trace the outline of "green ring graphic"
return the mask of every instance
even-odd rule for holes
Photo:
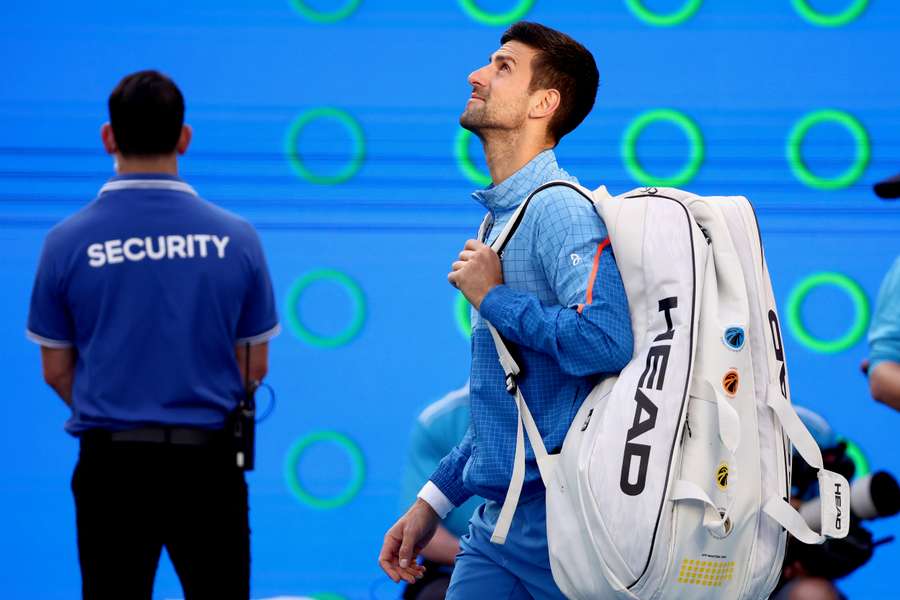
[[[868,298],[860,285],[844,274],[833,272],[822,272],[809,275],[798,283],[790,293],[787,303],[788,324],[795,338],[803,345],[815,352],[826,354],[835,354],[851,348],[865,335],[868,325],[870,310]],[[847,293],[853,303],[855,316],[853,324],[845,334],[834,340],[821,340],[811,335],[804,326],[800,314],[803,301],[813,289],[823,285],[833,285]]]
[[[350,16],[359,6],[362,0],[347,0],[343,6],[335,10],[328,12],[321,11],[311,8],[302,0],[289,0],[292,7],[303,16],[312,21],[317,23],[328,24],[340,21]]]
[[[301,340],[313,346],[324,348],[332,348],[344,345],[351,341],[359,332],[364,324],[366,313],[365,299],[362,289],[357,283],[344,273],[331,269],[318,269],[307,273],[298,278],[291,287],[287,297],[287,323],[292,332]],[[302,294],[312,283],[323,280],[335,282],[344,287],[351,297],[354,315],[350,323],[343,331],[333,336],[321,336],[310,331],[302,322],[298,314],[297,307],[298,300]]]
[[[792,0],[792,4],[796,12],[809,22],[815,25],[825,27],[838,27],[846,25],[858,18],[864,11],[868,4],[868,0],[854,0],[844,11],[834,14],[825,14],[816,10],[809,5],[808,0]]]
[[[481,187],[488,187],[492,182],[490,177],[477,169],[470,158],[468,147],[469,141],[473,135],[470,131],[461,127],[457,133],[454,145],[454,153],[456,161],[461,171],[466,178],[473,183]]]
[[[842,189],[850,186],[860,178],[868,165],[871,153],[871,146],[868,134],[862,124],[850,114],[835,109],[822,109],[807,114],[796,123],[789,134],[787,145],[787,158],[793,174],[804,184],[815,189],[826,190]],[[855,142],[855,150],[854,163],[846,170],[834,178],[823,178],[813,174],[805,164],[801,155],[801,145],[808,131],[814,126],[824,122],[833,122],[843,126],[851,133]]]
[[[871,471],[869,461],[859,446],[852,441],[842,436],[840,440],[846,444],[846,456],[849,457],[854,464],[855,468],[854,479],[862,477],[870,473]]]
[[[676,187],[686,184],[696,176],[704,159],[705,150],[702,134],[696,123],[684,114],[671,109],[653,109],[640,114],[628,127],[624,135],[621,149],[624,162],[631,176],[643,185],[664,187],[669,186]],[[637,158],[636,146],[638,138],[645,128],[656,121],[666,121],[674,124],[680,128],[688,138],[691,148],[688,163],[677,173],[669,177],[658,177],[650,174],[641,166]]]
[[[455,300],[454,311],[456,323],[460,332],[467,340],[472,336],[471,311],[471,306],[463,294],[459,292]]]
[[[481,24],[489,26],[502,26],[507,25],[519,20],[526,15],[533,6],[536,0],[519,0],[515,6],[506,12],[496,13],[486,11],[478,6],[475,0],[459,0],[460,6],[469,17]]]
[[[295,441],[287,453],[284,470],[285,479],[292,494],[302,503],[319,510],[331,510],[347,504],[356,496],[362,487],[366,474],[364,457],[357,444],[345,435],[335,431],[324,430],[310,433]],[[297,467],[301,456],[308,447],[319,442],[333,442],[345,450],[351,461],[353,474],[350,480],[343,490],[337,495],[332,497],[322,497],[313,495],[301,486],[297,472]]]
[[[643,4],[641,0],[626,0],[626,3],[631,12],[641,20],[653,26],[660,27],[670,27],[678,25],[690,19],[698,10],[702,4],[702,0],[688,0],[683,4],[681,8],[674,12],[666,14],[660,14],[647,9]]]
[[[285,151],[292,168],[296,174],[312,183],[324,185],[333,185],[345,182],[355,175],[360,169],[364,161],[366,148],[363,130],[357,121],[348,112],[332,107],[319,107],[304,112],[295,120],[289,129],[285,142]],[[351,136],[353,144],[353,151],[349,162],[340,172],[334,175],[320,175],[313,172],[303,163],[297,149],[297,144],[300,134],[304,127],[312,121],[321,118],[330,118],[339,122]]]

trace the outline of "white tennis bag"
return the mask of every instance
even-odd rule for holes
[[[591,201],[606,224],[629,302],[635,345],[632,359],[618,377],[606,379],[591,392],[573,422],[559,455],[548,455],[515,378],[519,369],[498,333],[490,327],[520,415],[513,476],[492,542],[504,543],[524,480],[525,454],[523,428],[532,445],[547,492],[547,530],[553,579],[570,599],[767,599],[780,577],[787,531],[805,543],[822,543],[826,537],[845,537],[849,523],[849,483],[840,475],[823,469],[821,452],[791,406],[780,325],[754,212],[746,197],[701,197],[673,188],[643,188],[612,198],[603,187],[593,192],[563,181],[550,184],[571,186]],[[810,465],[817,468],[822,500],[822,533],[813,532],[790,505],[791,442]],[[528,198],[492,246],[501,253],[527,207]]]

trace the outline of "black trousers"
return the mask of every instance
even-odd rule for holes
[[[201,446],[98,440],[84,436],[72,483],[76,512],[83,600],[151,600],[154,580],[162,548],[166,548],[182,585],[186,600],[247,600],[249,596],[250,557],[247,488],[243,472],[235,467],[233,454],[224,443]]]

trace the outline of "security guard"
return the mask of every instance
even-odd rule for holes
[[[72,479],[84,599],[150,599],[161,548],[166,547],[188,599],[249,598],[249,532],[246,482],[237,462],[230,418],[245,393],[244,380],[260,380],[267,371],[268,342],[279,330],[271,282],[258,235],[246,221],[199,198],[193,188],[178,177],[178,156],[186,151],[193,131],[184,122],[184,99],[174,81],[153,70],[125,76],[109,97],[109,121],[100,131],[106,151],[115,156],[117,175],[103,185],[97,198],[47,233],[31,298],[27,335],[41,346],[44,379],[73,410],[65,430],[80,439],[80,456]]]

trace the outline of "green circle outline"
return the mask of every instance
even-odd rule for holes
[[[857,19],[864,12],[868,5],[868,0],[855,0],[844,10],[838,13],[832,14],[825,14],[815,9],[809,5],[808,0],[792,0],[792,4],[796,12],[807,21],[815,25],[823,27],[838,27],[846,25]]]
[[[862,287],[848,276],[835,272],[818,272],[807,276],[796,285],[789,295],[786,309],[789,329],[798,341],[812,351],[824,354],[836,354],[852,347],[865,335],[870,315],[869,301]],[[800,313],[803,302],[812,290],[823,285],[834,285],[848,294],[854,306],[854,321],[846,333],[833,340],[822,340],[809,333],[803,324]]]
[[[686,184],[697,175],[705,157],[705,149],[703,137],[698,125],[686,115],[673,109],[660,108],[646,111],[637,116],[629,125],[623,137],[621,152],[627,169],[633,178],[644,185],[663,187],[676,187]],[[665,121],[673,124],[680,128],[687,137],[691,148],[688,162],[680,171],[669,177],[658,177],[650,174],[643,168],[637,158],[636,146],[639,137],[646,127],[657,121]]]
[[[292,332],[302,341],[316,347],[325,348],[333,348],[345,345],[351,341],[360,331],[365,321],[366,313],[365,297],[361,287],[346,274],[336,270],[327,268],[313,270],[302,275],[292,284],[287,297],[287,323]],[[339,284],[347,291],[353,304],[353,317],[350,323],[344,330],[333,336],[321,336],[310,331],[302,322],[298,313],[297,305],[301,295],[311,284],[319,281],[331,281]]]
[[[508,25],[519,20],[527,14],[535,4],[536,0],[519,0],[515,6],[506,12],[498,13],[489,12],[479,7],[474,0],[459,0],[460,6],[467,15],[478,23],[489,26],[501,26]]]
[[[851,459],[855,467],[854,479],[863,477],[871,472],[871,468],[868,460],[861,448],[854,441],[842,436],[838,439],[846,444],[846,448],[845,455]]]
[[[454,155],[458,166],[463,175],[471,182],[481,187],[488,187],[492,182],[490,176],[482,172],[474,165],[469,154],[468,144],[473,135],[472,132],[464,128],[460,127],[457,133],[454,144]]]
[[[318,510],[332,510],[348,504],[359,492],[364,482],[366,473],[364,456],[358,445],[346,435],[332,430],[321,430],[312,432],[301,437],[292,444],[285,458],[284,474],[289,490],[300,502]],[[337,496],[325,497],[316,496],[304,489],[300,483],[297,468],[301,456],[308,447],[319,442],[333,442],[345,450],[351,461],[353,475],[349,482]]]
[[[299,13],[306,18],[314,22],[324,24],[331,24],[348,18],[361,4],[362,0],[347,0],[344,6],[329,12],[325,12],[313,9],[306,5],[303,0],[290,0],[291,6]]]
[[[303,112],[297,117],[288,130],[285,140],[285,152],[293,171],[302,178],[312,183],[322,185],[335,185],[345,182],[354,176],[361,168],[365,158],[366,148],[364,133],[360,124],[346,111],[333,107],[318,107]],[[301,131],[312,121],[321,118],[329,118],[338,121],[350,135],[353,145],[352,155],[347,165],[339,173],[332,175],[319,175],[310,170],[302,161],[297,146]]]
[[[472,333],[471,314],[471,305],[462,293],[458,291],[454,304],[454,314],[457,327],[461,334],[467,339],[471,338]]]
[[[820,109],[804,115],[792,128],[788,137],[786,150],[788,163],[795,177],[809,187],[821,190],[833,190],[846,188],[855,183],[863,174],[869,163],[871,155],[871,144],[867,131],[857,119],[848,113],[834,109]],[[848,130],[854,139],[854,162],[843,173],[831,178],[820,177],[812,173],[802,158],[801,151],[802,142],[810,129],[814,126],[826,122],[833,122],[844,127]]]
[[[681,8],[671,13],[665,14],[660,14],[647,9],[640,0],[626,0],[626,4],[633,14],[644,22],[656,27],[672,27],[683,23],[692,17],[700,8],[703,0],[686,0]]]

